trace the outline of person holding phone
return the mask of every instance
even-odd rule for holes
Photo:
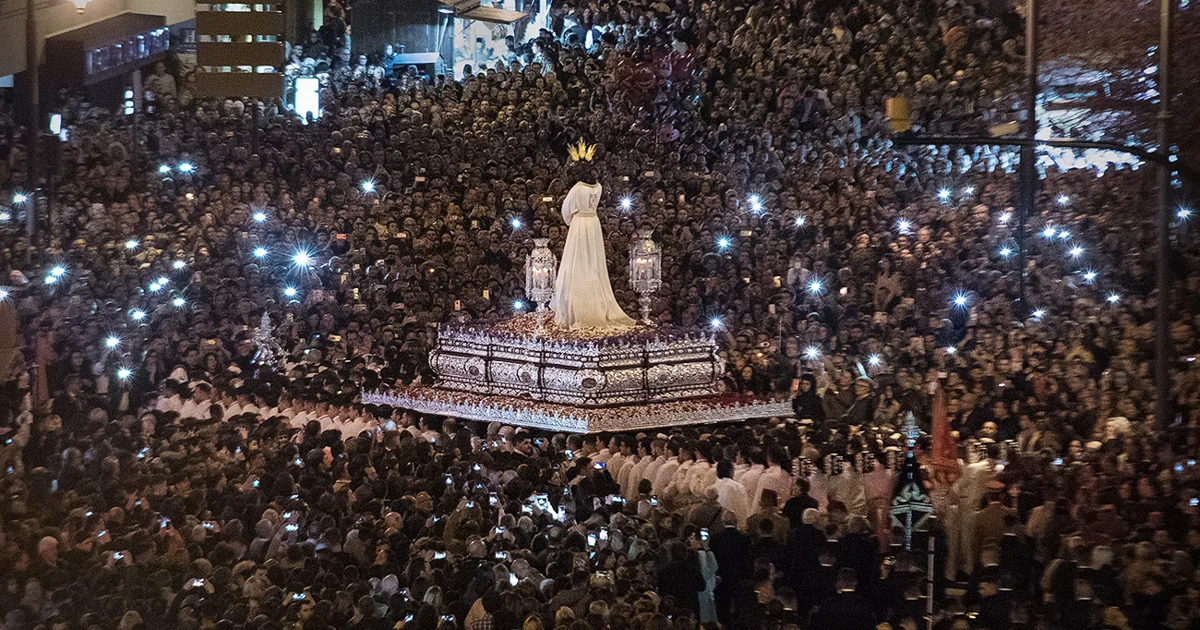
[[[711,535],[706,527],[699,531],[696,536],[689,538],[689,546],[695,553],[704,582],[704,587],[698,594],[699,603],[698,608],[699,620],[702,624],[717,623],[718,619],[716,614],[715,591],[717,584],[717,574],[718,566],[716,558],[710,547]]]
[[[659,592],[664,597],[674,597],[677,607],[688,610],[699,617],[700,611],[700,594],[707,590],[708,584],[701,569],[701,562],[698,552],[702,546],[698,531],[686,543],[675,539],[668,543],[666,550],[670,559],[662,571],[663,575],[672,576],[669,580],[661,581]]]

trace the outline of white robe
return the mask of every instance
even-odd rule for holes
[[[724,510],[732,511],[737,516],[739,529],[745,530],[747,521],[752,512],[748,492],[742,484],[730,478],[718,478],[714,485],[717,491],[718,502]]]
[[[597,213],[602,187],[579,182],[569,191],[562,205],[563,217],[569,228],[566,244],[560,261],[551,308],[555,314],[555,322],[558,326],[571,329],[588,328],[625,328],[633,325],[634,321],[625,314],[615,299],[608,273],[603,233]]]

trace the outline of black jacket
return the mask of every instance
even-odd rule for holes
[[[813,615],[813,622],[809,627],[845,630],[874,630],[876,619],[873,608],[869,600],[854,592],[841,592],[822,603]]]

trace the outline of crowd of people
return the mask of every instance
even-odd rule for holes
[[[37,203],[13,113],[0,117],[0,191],[15,198],[0,216],[0,462],[0,569],[4,628],[451,628],[468,629],[916,628],[926,623],[926,579],[935,584],[935,623],[948,628],[1200,628],[1200,398],[1198,249],[1186,211],[1172,227],[1171,425],[1153,419],[1153,177],[1100,155],[1039,152],[1040,192],[1029,226],[1023,302],[1018,301],[1014,153],[998,147],[905,149],[891,144],[884,99],[906,94],[917,129],[934,133],[975,132],[1004,119],[1021,61],[1018,17],[989,3],[957,0],[697,2],[563,0],[553,5],[551,26],[495,64],[452,77],[378,71],[374,55],[351,63],[349,38],[328,28],[312,39],[343,57],[322,73],[322,116],[303,121],[280,103],[195,100],[186,77],[133,134],[131,118],[73,100],[58,104],[70,133],[55,172],[53,213],[31,239],[18,229],[25,203]],[[726,389],[793,401],[795,418],[599,437],[565,436],[423,416],[360,404],[360,393],[434,379],[426,361],[441,322],[505,317],[525,303],[523,261],[537,236],[560,252],[567,233],[556,210],[569,186],[565,147],[580,138],[595,144],[610,269],[618,301],[637,312],[623,262],[638,228],[651,228],[663,249],[663,285],[651,308],[658,324],[713,329],[727,363]],[[904,454],[908,414],[924,432],[916,446],[935,511],[935,569],[894,535],[888,510]],[[932,423],[943,416],[961,448],[955,466],[933,458]]]

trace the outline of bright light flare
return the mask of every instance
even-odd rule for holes
[[[138,248],[139,242],[135,239],[130,239],[125,241],[124,245],[125,249],[129,250],[133,250]]]
[[[290,298],[295,297],[298,293],[297,288],[289,286],[285,288],[283,292],[285,296]]]
[[[376,185],[373,181],[369,180],[364,180],[360,185],[361,190],[365,193],[368,194],[374,193],[376,189]]]
[[[976,189],[974,186],[968,186],[963,189],[963,194],[966,196],[970,196],[974,194]]]
[[[760,213],[763,211],[763,207],[761,199],[759,195],[755,194],[748,197],[748,202],[752,211],[756,213]]]
[[[1045,316],[1046,312],[1044,309],[1039,309],[1034,310],[1031,314],[1032,319],[1039,320]]]
[[[177,308],[181,308],[187,304],[186,300],[182,297],[176,297],[172,300],[172,304]]]
[[[1071,236],[1071,232],[1065,229],[1061,229],[1058,233],[1058,238],[1061,240],[1068,240]]]
[[[1082,275],[1085,282],[1090,284],[1095,281],[1098,275],[1096,271],[1092,270],[1086,270]]]
[[[149,291],[153,293],[157,293],[163,288],[161,284],[156,281],[149,283]]]
[[[142,321],[146,317],[146,313],[142,310],[136,309],[131,312],[130,316],[133,320],[138,321]]]
[[[28,195],[21,193],[14,193],[12,197],[12,203],[17,204],[22,204],[26,203],[29,199]]]
[[[255,222],[261,223],[266,222],[267,218],[267,213],[260,211],[256,211],[258,212],[253,213],[252,217]]]
[[[9,298],[10,294],[9,290],[0,286],[0,301],[3,301]]]
[[[511,227],[514,229],[521,229],[523,223],[520,218],[514,217],[510,220]]]
[[[809,345],[804,350],[804,357],[809,360],[814,360],[819,359],[821,355],[820,348],[815,345]]]
[[[904,219],[900,219],[897,223],[897,231],[901,234],[909,234],[912,229],[912,224],[910,220]]]
[[[624,210],[630,210],[633,205],[633,201],[631,197],[625,196],[620,201],[620,207]]]
[[[11,220],[11,213],[4,211],[0,211],[0,222],[7,222]]]
[[[937,196],[939,200],[943,203],[949,201],[952,193],[950,189],[946,188],[943,188],[938,191]]]
[[[264,247],[255,247],[252,253],[255,258],[265,258],[268,254],[268,250]]]
[[[870,367],[879,367],[882,363],[882,357],[878,354],[873,354],[868,357],[867,362]]]
[[[946,354],[951,355],[953,355],[957,353],[957,348],[954,346],[947,346],[944,350]]]
[[[163,164],[158,167],[158,172],[161,174],[169,174],[172,170],[171,166],[167,164]]]
[[[66,272],[66,268],[61,265],[57,265],[52,267],[50,271],[50,275],[56,278],[63,276]]]
[[[731,239],[727,237],[721,237],[717,239],[717,248],[720,250],[724,250],[728,249],[731,245]]]
[[[802,216],[797,216],[794,222],[795,227],[803,227],[806,223],[806,217]]]
[[[1003,258],[1009,258],[1013,253],[1012,247],[1004,246],[999,251],[999,255]]]
[[[1049,239],[1054,238],[1058,231],[1054,226],[1048,226],[1043,229],[1041,234],[1045,238]]]
[[[172,264],[172,268],[176,270],[180,270],[185,269],[187,265],[185,261],[181,260],[175,260]]]
[[[117,378],[122,381],[127,380],[132,376],[132,371],[128,368],[122,367],[117,370]]]
[[[521,300],[514,300],[512,306],[515,311],[521,311],[525,309],[525,303]]]
[[[48,285],[52,285],[57,283],[59,279],[58,277],[51,275],[47,275],[44,279],[44,284]]]
[[[185,173],[189,173],[194,172],[195,168],[193,164],[186,162],[184,162],[179,164],[178,168],[180,172]]]
[[[954,295],[952,301],[955,306],[961,308],[965,308],[969,304],[969,300],[966,294],[959,293]]]
[[[1069,196],[1065,194],[1061,194],[1057,196],[1056,201],[1058,205],[1063,206],[1069,205],[1071,200]]]
[[[106,348],[112,349],[118,347],[121,342],[120,338],[115,336],[110,336],[105,339],[104,343]]]
[[[1120,302],[1122,298],[1119,294],[1115,293],[1110,293],[1107,297],[1107,302],[1111,304],[1116,304]]]
[[[711,328],[716,329],[720,329],[723,325],[723,320],[719,317],[712,317],[709,323]]]
[[[307,251],[299,251],[292,255],[292,261],[297,267],[306,268],[310,267],[312,264],[312,257]]]
[[[1001,213],[998,217],[998,222],[1003,225],[1009,223],[1012,217],[1012,213],[1007,211]]]
[[[824,286],[822,281],[818,279],[814,279],[808,283],[807,287],[807,291],[811,294],[817,295],[821,294],[824,290]]]
[[[1077,258],[1083,255],[1085,250],[1082,246],[1076,245],[1071,247],[1068,253],[1072,258]]]
[[[1177,210],[1176,215],[1179,220],[1187,220],[1192,216],[1194,212],[1191,208],[1186,207],[1182,207]]]

